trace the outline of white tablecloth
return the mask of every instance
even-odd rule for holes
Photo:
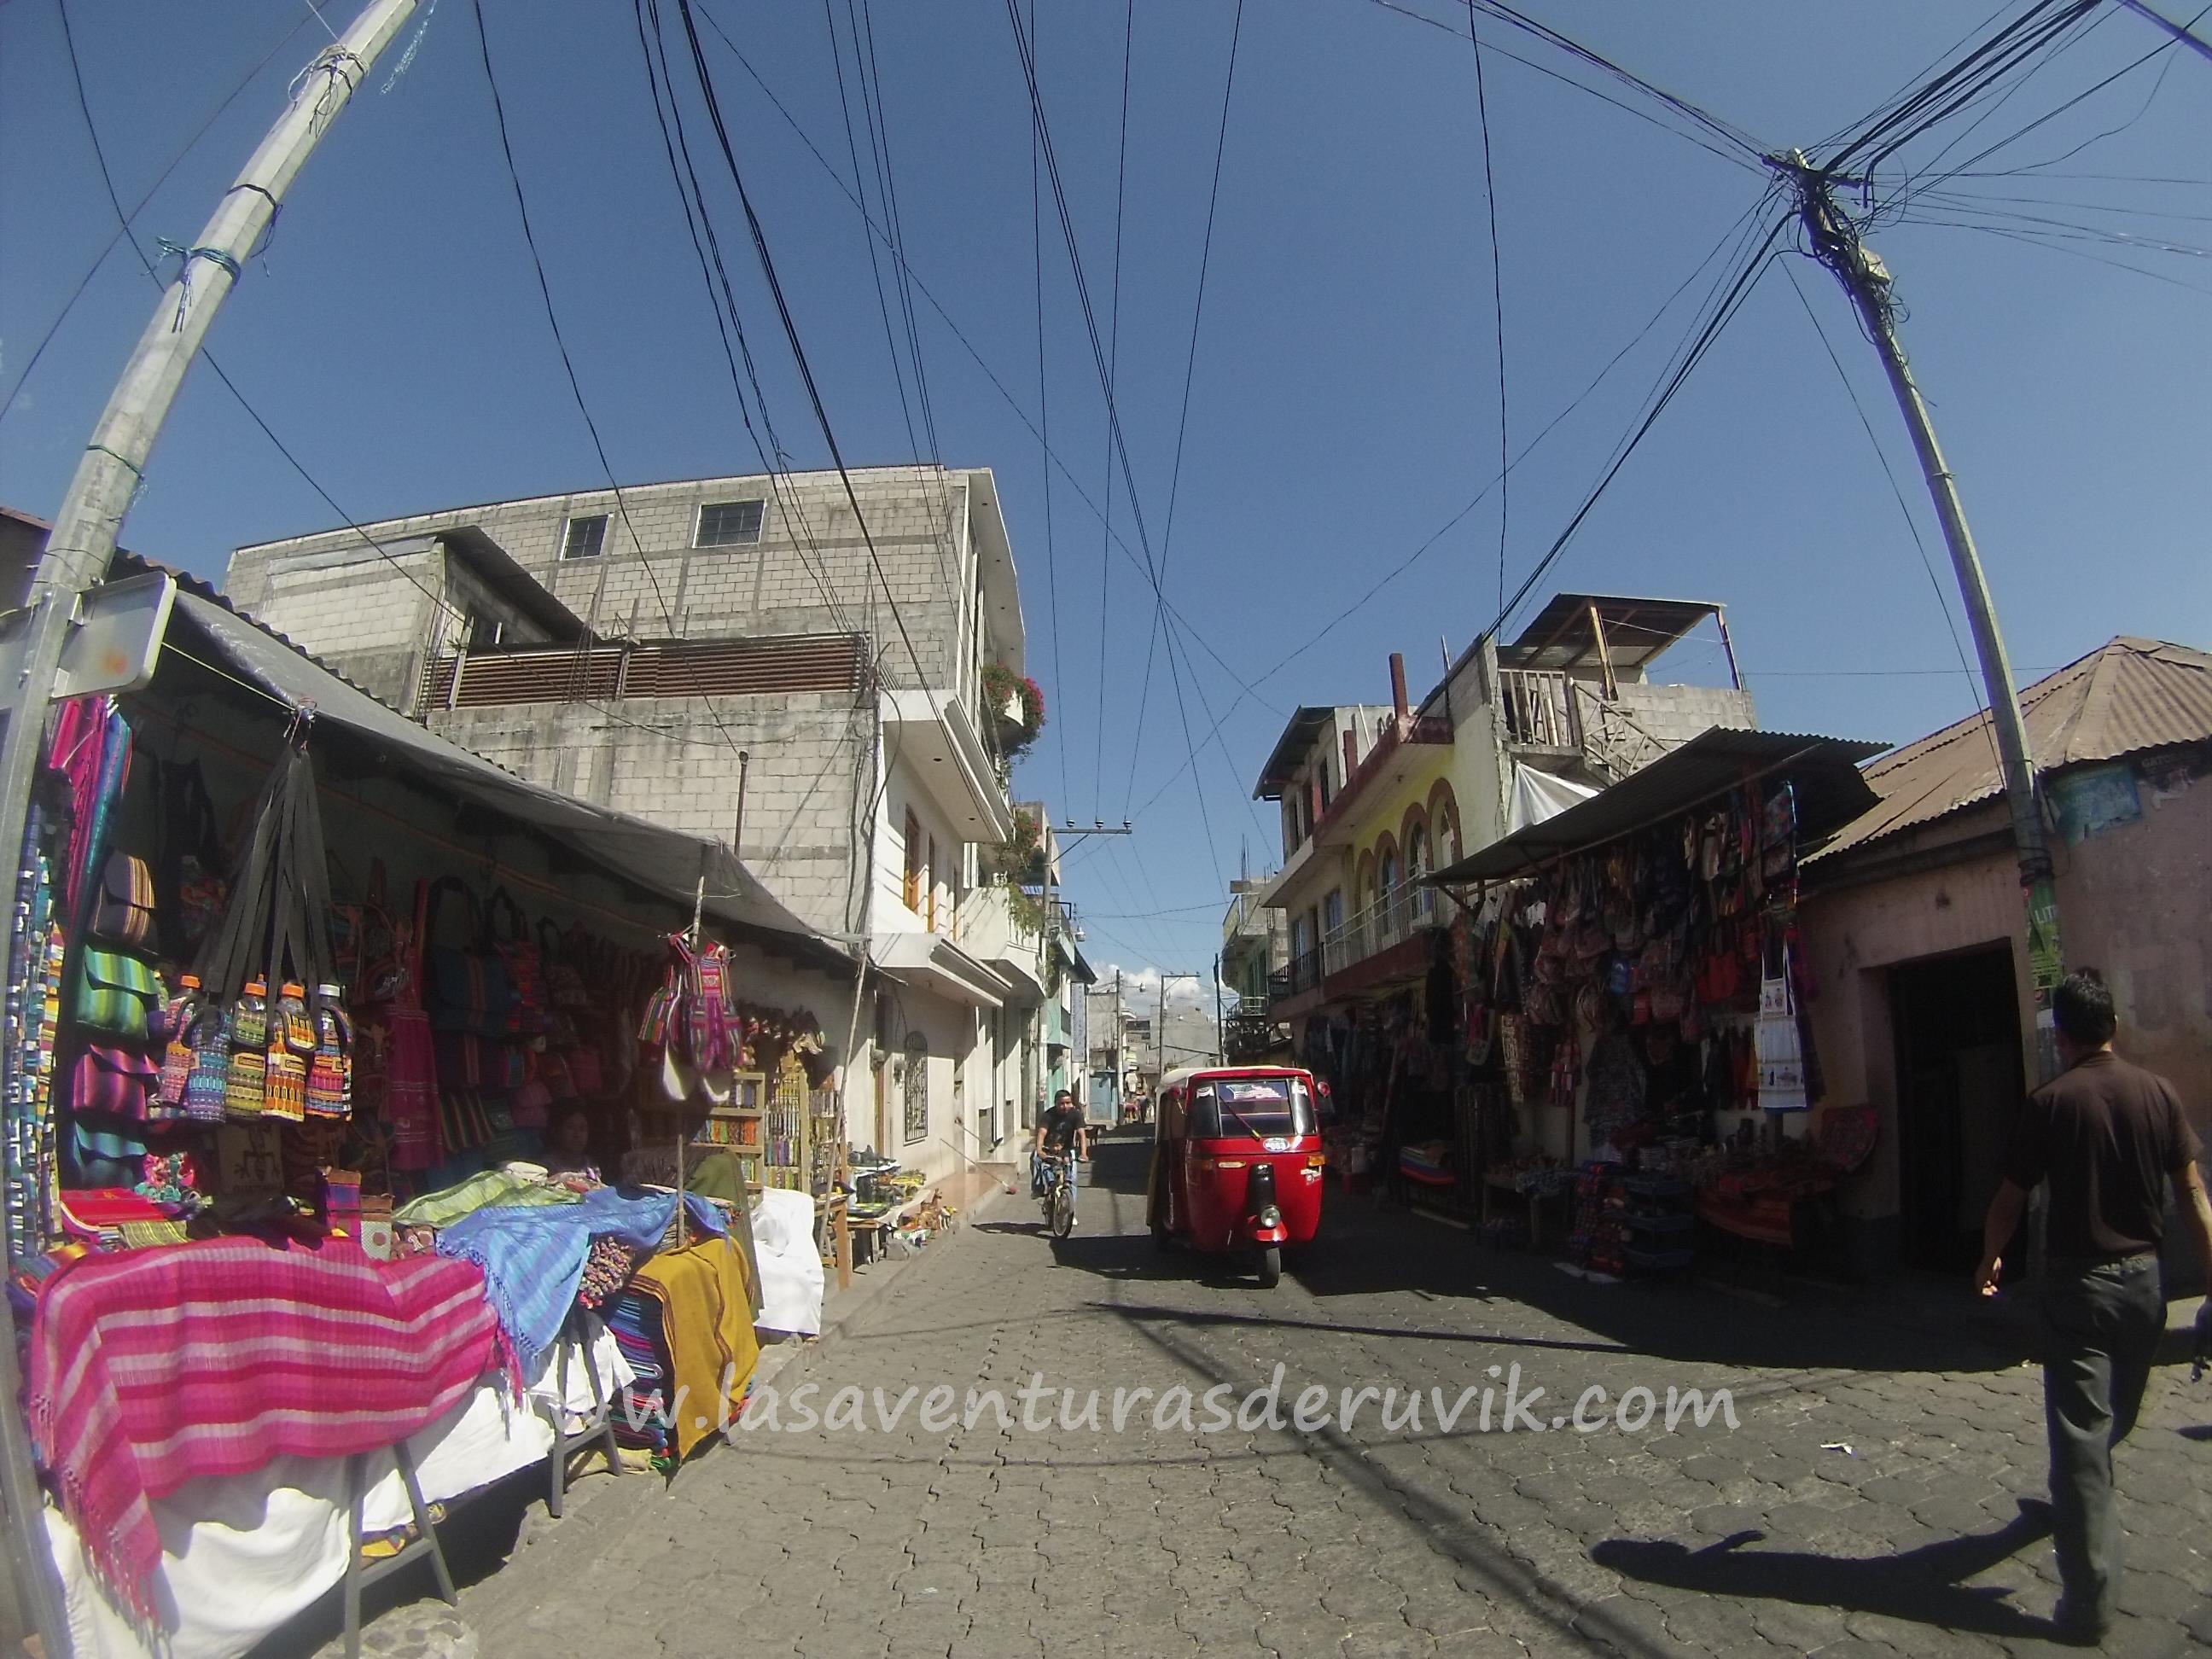
[[[192,1481],[151,1506],[164,1551],[158,1591],[167,1659],[230,1659],[243,1654],[342,1581],[348,1555],[345,1460],[282,1457],[246,1475]],[[550,1349],[528,1389],[536,1409],[514,1406],[495,1378],[481,1382],[466,1400],[408,1441],[425,1502],[451,1501],[547,1457],[553,1440],[544,1412],[556,1398],[554,1352]],[[49,1541],[64,1589],[71,1642],[78,1659],[151,1659],[151,1650],[95,1579],[78,1536],[67,1519],[50,1506],[45,1513]],[[370,1534],[392,1530],[412,1521],[404,1487],[389,1453],[373,1454],[371,1466],[384,1472],[364,1498],[364,1528]],[[608,1333],[592,1322],[592,1356],[609,1398],[634,1375]],[[590,1383],[579,1344],[571,1343],[567,1408],[580,1419],[591,1410]]]

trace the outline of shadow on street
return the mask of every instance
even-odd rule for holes
[[[1558,1272],[1547,1257],[1483,1249],[1471,1233],[1397,1210],[1377,1208],[1368,1194],[1346,1194],[1333,1184],[1325,1194],[1321,1230],[1315,1241],[1286,1263],[1286,1274],[1326,1307],[1319,1319],[1310,1304],[1279,1318],[1263,1300],[1233,1314],[1116,1304],[1115,1311],[1135,1321],[1196,1325],[1249,1322],[1326,1333],[1597,1352],[1624,1349],[1672,1361],[1771,1369],[1967,1372],[2003,1370],[2021,1356],[1966,1328],[1935,1332],[1893,1325],[1844,1304],[1759,1309],[1755,1316],[1727,1296],[1694,1284],[1657,1282],[1596,1285]],[[1110,1282],[1183,1280],[1226,1287],[1253,1284],[1238,1259],[1176,1250],[1161,1256],[1140,1231],[1111,1234],[1096,1196],[1111,1193],[1128,1201],[1140,1225],[1152,1148],[1150,1135],[1108,1138],[1095,1145],[1076,1233],[1055,1249],[1057,1263]],[[1376,1302],[1410,1297],[1432,1302],[1514,1304],[1579,1328],[1558,1338],[1495,1334],[1481,1304],[1447,1328],[1423,1330],[1373,1322]],[[1341,1319],[1327,1317],[1326,1304],[1342,1302],[1361,1310]]]
[[[1592,1560],[1628,1578],[1705,1595],[1770,1600],[1881,1614],[1948,1630],[2005,1638],[2048,1637],[2052,1627],[2010,1603],[2002,1588],[1974,1589],[1964,1583],[2049,1534],[2052,1527],[2047,1504],[2022,1499],[2018,1517],[1996,1531],[1932,1543],[1896,1555],[1842,1559],[1813,1553],[1752,1549],[1765,1534],[1749,1531],[1698,1549],[1671,1541],[1605,1540],[1591,1550]]]

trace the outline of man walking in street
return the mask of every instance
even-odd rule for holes
[[[2196,1161],[2200,1150],[2172,1085],[2112,1053],[2116,1021],[2112,994],[2094,969],[2069,975],[2051,995],[2063,1073],[2029,1097],[2018,1120],[1987,1219],[1977,1288],[1995,1294],[2006,1249],[2035,1185],[2049,1182],[2046,1279],[2041,1296],[2045,1402],[2054,1540],[2063,1589],[2053,1618],[2062,1638],[2094,1644],[2109,1631],[2117,1597],[2121,1530],[2114,1502],[2112,1449],[2134,1427],[2166,1318],[2158,1252],[2163,1231],[2163,1190],[2170,1182],[2184,1226],[2193,1237],[2208,1287],[2212,1287],[2212,1212]],[[2197,1317],[2200,1345],[2212,1327],[2212,1296]]]

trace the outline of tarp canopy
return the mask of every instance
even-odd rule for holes
[[[1800,838],[1810,842],[1865,811],[1875,799],[1857,769],[1859,763],[1884,750],[1886,744],[1812,735],[1714,728],[1577,805],[1492,843],[1428,878],[1437,884],[1454,884],[1522,875],[1556,857],[1597,847],[1655,824],[1748,781],[1790,782],[1796,787]]]
[[[186,650],[206,649],[211,665],[229,672],[295,709],[312,707],[317,720],[342,726],[366,741],[393,769],[416,775],[449,791],[458,799],[542,832],[625,880],[690,908],[700,875],[706,876],[706,914],[825,970],[847,975],[855,970],[851,957],[781,904],[725,844],[709,842],[532,784],[416,724],[324,667],[289,643],[218,602],[179,586],[170,624],[173,641],[180,627],[195,639]]]
[[[1516,762],[1513,766],[1513,786],[1510,800],[1509,832],[1515,832],[1547,821],[1593,797],[1597,790]]]

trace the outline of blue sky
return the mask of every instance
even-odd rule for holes
[[[924,301],[919,337],[943,457],[997,472],[1050,725],[1017,783],[1082,821],[1135,817],[1139,833],[1069,860],[1094,961],[1204,968],[1218,942],[1221,878],[1273,862],[1274,813],[1246,798],[1285,712],[1299,702],[1387,700],[1387,653],[1404,650],[1419,683],[1492,619],[1499,586],[1496,495],[1443,532],[1497,471],[1497,356],[1471,48],[1375,0],[1253,0],[1246,6],[1172,538],[1167,504],[1234,0],[1136,0],[1117,307],[1117,398],[1144,519],[1172,602],[1203,635],[1176,692],[1163,657],[1137,726],[1152,605],[1143,578],[1062,474],[1054,477],[1048,559],[1027,95],[1000,0],[876,5],[872,29],[909,264],[1016,400],[1018,414]],[[1957,183],[2059,246],[1908,218],[1875,235],[1907,310],[1904,329],[1974,522],[2015,662],[2029,678],[2123,632],[2212,641],[2204,513],[2212,418],[2207,261],[2144,245],[2212,243],[2212,63],[2170,52],[1981,164],[2039,170]],[[404,78],[378,75],[312,165],[210,343],[228,371],[315,479],[356,520],[601,483],[543,319],[494,131],[470,6],[442,0]],[[1771,270],[1531,599],[1561,586],[1720,599],[1767,726],[1905,741],[1972,707],[1943,611],[1957,601],[1895,409],[1831,278],[1792,258],[1936,562],[1940,601],[1857,414],[1782,266]],[[653,120],[629,8],[483,0],[518,160],[584,392],[623,482],[753,467]],[[1510,429],[1516,449],[1571,401],[1759,201],[1760,173],[1503,56],[1510,52],[1653,112],[1639,94],[1486,21]],[[1981,5],[1866,0],[1850,11],[1717,0],[1693,8],[1549,3],[1544,20],[1778,149],[1844,131],[1984,24]],[[321,33],[301,4],[73,3],[87,92],[129,204],[256,62],[275,56],[136,220],[142,239],[190,240]],[[729,52],[708,42],[724,109],[845,454],[856,464],[912,455],[859,216]],[[0,3],[0,389],[7,388],[113,231],[71,85],[54,0]],[[234,544],[330,526],[336,517],[204,369],[188,382],[125,532],[130,544],[213,575]],[[0,501],[48,515],[151,299],[144,274],[120,249],[102,264],[0,427]],[[1036,33],[1042,87],[1100,329],[1111,325],[1124,7],[1042,0]],[[1550,545],[1637,416],[1721,266],[1717,262],[1512,475],[1505,562],[1515,584]],[[1109,470],[1103,402],[1048,194],[1044,204],[1045,343],[1052,447],[1134,549],[1130,506]],[[698,0],[824,153],[850,174],[823,10]],[[1976,128],[1950,164],[2028,125],[2163,40],[2114,4]],[[826,459],[725,183],[708,186],[779,434],[801,466]],[[1427,553],[1348,620],[1346,606],[1433,537]],[[1718,652],[1693,642],[1665,665],[1710,680]],[[1466,21],[1446,0],[1405,0],[1448,27]],[[2075,240],[2053,218],[2140,240]]]

